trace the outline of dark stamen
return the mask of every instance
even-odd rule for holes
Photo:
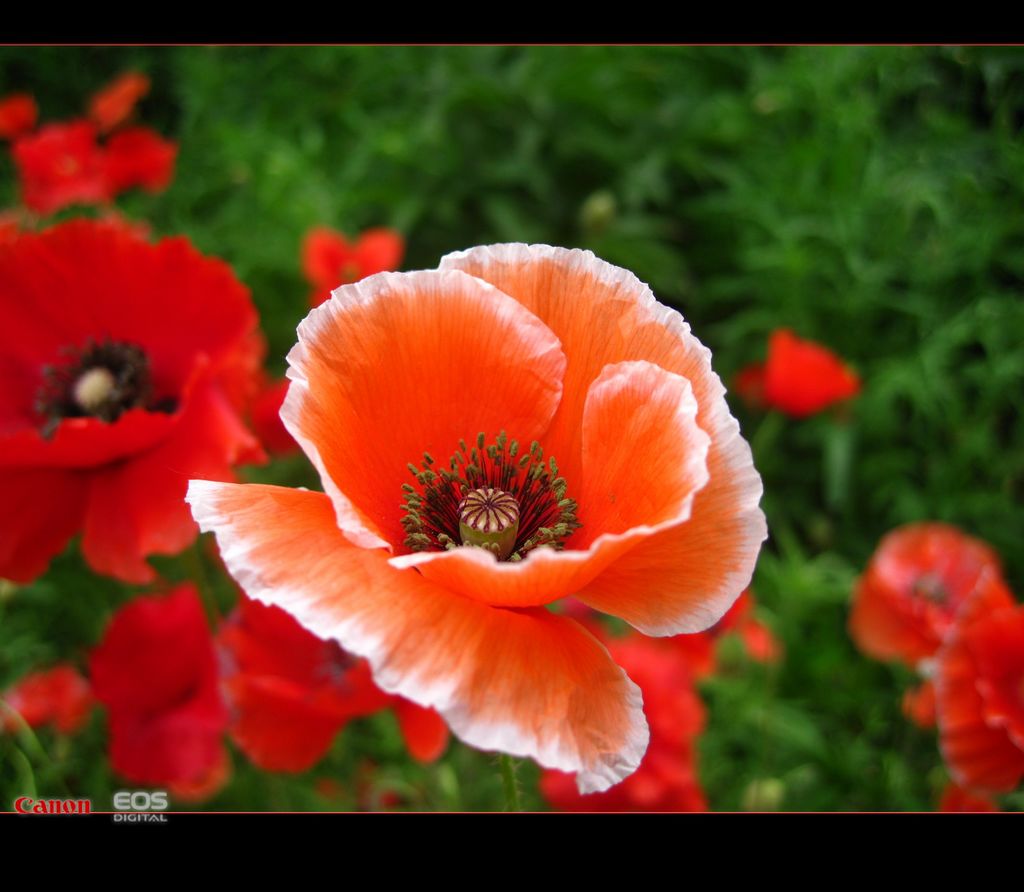
[[[526,454],[520,455],[519,443],[502,432],[493,444],[485,447],[485,435],[479,434],[472,449],[461,439],[446,468],[436,466],[433,458],[426,453],[419,469],[411,463],[407,466],[419,486],[404,485],[403,526],[407,534],[405,545],[414,551],[441,550],[458,548],[465,538],[460,527],[466,498],[475,491],[491,489],[514,501],[518,508],[518,529],[514,543],[504,558],[511,561],[521,560],[530,550],[543,546],[562,549],[566,540],[581,526],[576,517],[577,502],[566,497],[566,480],[558,475],[557,465],[553,458],[545,464],[542,447],[535,441]]]
[[[65,362],[46,366],[43,370],[43,382],[36,400],[36,410],[44,419],[42,433],[45,438],[53,435],[63,418],[94,417],[108,423],[114,422],[127,410],[137,408],[169,413],[177,410],[177,400],[165,397],[154,401],[148,358],[141,348],[136,345],[108,340],[98,343],[90,340],[81,348],[71,348],[64,351],[70,358]]]

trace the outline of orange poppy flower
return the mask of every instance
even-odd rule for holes
[[[952,526],[939,523],[918,523],[904,526],[891,532],[883,539],[856,587],[849,626],[851,636],[862,651],[878,660],[895,660],[914,666],[934,655],[966,603],[980,597],[984,606],[1002,606],[1013,601],[1002,581],[1000,559],[985,543],[966,535]]]
[[[705,348],[676,311],[661,305],[635,276],[580,250],[502,244],[448,255],[438,270],[376,276],[339,289],[298,327],[299,341],[289,356],[291,383],[281,417],[320,473],[325,494],[270,486],[191,482],[188,498],[200,527],[216,532],[225,564],[250,596],[283,608],[314,632],[369,660],[378,686],[440,712],[460,739],[479,748],[532,757],[543,766],[576,773],[580,791],[604,790],[636,770],[649,739],[639,690],[581,623],[545,608],[569,594],[654,636],[703,631],[722,617],[749,582],[767,525],[758,504],[763,487]]]
[[[1010,603],[1002,609],[983,611],[973,604],[954,629],[936,658],[935,688],[940,747],[954,782],[973,791],[992,793],[1012,791],[1024,778],[1024,606]]]

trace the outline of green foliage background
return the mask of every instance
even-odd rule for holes
[[[701,743],[701,776],[714,809],[749,807],[754,780],[781,779],[784,809],[931,810],[944,778],[933,735],[910,726],[898,708],[909,674],[859,656],[844,631],[852,585],[880,537],[896,524],[925,519],[947,520],[990,542],[1003,556],[1011,589],[1024,591],[1021,496],[1024,491],[1024,213],[1024,51],[1018,48],[373,48],[7,48],[0,49],[0,93],[26,89],[38,97],[44,121],[78,115],[90,93],[126,68],[144,70],[154,81],[140,118],[181,145],[175,181],[163,196],[132,193],[119,202],[124,213],[149,220],[157,234],[186,233],[202,250],[225,258],[254,293],[271,346],[270,367],[279,374],[307,304],[298,261],[301,236],[314,224],[332,225],[353,235],[366,226],[396,226],[408,237],[407,269],[432,267],[449,250],[498,241],[536,241],[586,248],[633,271],[688,318],[727,383],[742,365],[763,358],[768,332],[781,325],[826,343],[859,369],[866,389],[845,420],[824,416],[801,422],[756,414],[732,400],[762,475],[770,533],[754,581],[762,614],[786,644],[786,660],[777,670],[758,666],[726,646],[726,671],[703,687],[711,719]],[[348,808],[376,802],[355,797],[351,777],[367,758],[413,808],[500,808],[499,777],[490,757],[453,745],[437,767],[410,765],[390,714],[346,728],[328,759],[302,778],[266,775],[236,756],[233,782],[206,808],[277,809]],[[72,548],[36,585],[5,591],[0,605],[0,689],[31,668],[79,653],[97,640],[110,612],[132,592],[86,571]],[[102,803],[118,784],[105,765],[102,715],[70,745],[48,734],[0,739],[0,802],[28,792],[85,794]],[[252,472],[252,479],[311,483],[301,459]],[[0,207],[16,203],[15,173],[7,155],[0,161]],[[334,799],[315,793],[313,779],[328,777],[347,785]],[[539,808],[533,765],[520,768],[528,805]],[[162,565],[172,578],[196,570],[180,560]],[[223,607],[234,597],[226,583],[216,582]]]

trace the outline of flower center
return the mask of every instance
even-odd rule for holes
[[[459,504],[460,536],[462,544],[483,547],[494,552],[500,561],[507,559],[513,551],[519,527],[519,504],[511,494],[492,487],[482,487],[471,491]]]
[[[44,381],[37,397],[36,409],[45,419],[42,430],[44,438],[51,436],[63,418],[94,417],[109,423],[117,420],[124,411],[134,408],[146,408],[152,411],[173,412],[177,408],[175,399],[152,402],[152,384],[147,355],[138,346],[107,340],[101,343],[88,342],[84,347],[65,350],[70,358],[66,363],[46,366],[43,371]]]
[[[948,600],[949,595],[942,579],[932,574],[925,574],[915,581],[912,588],[912,594],[935,604],[945,604]]]
[[[483,432],[470,450],[463,439],[449,461],[449,470],[434,469],[435,460],[425,452],[421,466],[407,465],[419,485],[403,484],[405,509],[402,524],[407,533],[405,545],[414,551],[448,550],[463,546],[485,547],[501,560],[518,561],[534,548],[545,546],[560,550],[571,534],[581,526],[576,517],[577,502],[566,497],[566,481],[560,477],[554,457],[545,462],[541,446],[535,441],[527,454],[519,455],[519,444],[501,432],[494,444],[486,446]]]

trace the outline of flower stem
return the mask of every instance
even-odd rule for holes
[[[516,776],[516,763],[511,757],[502,753],[499,757],[499,763],[505,795],[505,810],[513,812],[521,811],[519,791]]]
[[[207,574],[200,538],[196,540],[193,546],[185,552],[186,562],[205,609],[208,620],[212,628],[216,629],[220,622],[221,615],[218,603]]]

